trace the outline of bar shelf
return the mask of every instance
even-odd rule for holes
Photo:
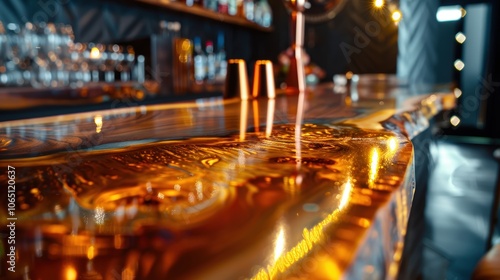
[[[270,32],[274,29],[271,27],[265,27],[241,17],[223,14],[208,10],[202,7],[196,6],[188,6],[181,2],[174,2],[167,0],[135,0],[134,2],[153,6],[174,11],[192,15],[213,20],[244,27],[260,31],[266,32]]]

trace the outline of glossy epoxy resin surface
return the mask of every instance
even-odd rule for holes
[[[133,107],[123,106],[119,109],[0,123],[0,161],[2,182],[9,182],[9,165],[15,177],[15,208],[2,207],[0,219],[6,222],[15,222],[15,273],[6,269],[1,273],[8,279],[159,279],[286,279],[396,278],[414,187],[413,152],[411,138],[427,127],[429,118],[452,103],[450,95],[437,94],[411,97],[399,91],[379,93],[368,89],[358,92],[354,101],[350,93],[334,91],[332,85],[324,85],[298,95],[248,101],[212,99],[180,104]],[[2,244],[6,256],[11,246],[5,238]],[[7,200],[9,192],[2,191],[2,200]],[[2,231],[8,237],[11,229],[4,227]]]

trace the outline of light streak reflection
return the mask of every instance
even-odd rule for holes
[[[279,228],[278,233],[276,237],[275,243],[274,252],[273,262],[275,263],[282,255],[285,251],[286,238],[285,237],[285,230],[283,225],[281,224]]]
[[[266,137],[270,137],[273,129],[274,116],[275,110],[275,99],[269,99],[268,102],[267,109],[266,126],[265,135]]]
[[[378,149],[377,148],[373,148],[371,152],[370,161],[369,172],[369,176],[368,183],[370,187],[374,187],[373,186],[377,178],[380,166],[380,153]]]
[[[248,100],[241,100],[240,117],[240,130],[239,139],[240,141],[244,141],[246,137],[247,124],[248,118]]]
[[[350,180],[350,177],[346,183],[345,182],[343,193],[342,191],[342,195],[339,207],[342,209],[346,207],[349,201],[352,190],[351,178]]]
[[[100,133],[102,130],[103,123],[103,119],[101,115],[96,115],[94,118],[94,122],[96,126],[96,133]]]

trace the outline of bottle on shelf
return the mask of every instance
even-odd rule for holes
[[[206,44],[206,53],[207,59],[206,68],[207,66],[206,75],[206,80],[210,83],[214,81],[216,76],[216,58],[214,53],[214,49],[213,42],[211,41],[207,41]]]
[[[236,16],[241,18],[245,18],[244,11],[244,1],[242,0],[236,0],[237,9],[237,13]]]
[[[264,27],[270,27],[272,22],[272,11],[270,6],[267,0],[257,0],[259,1],[255,3],[254,12],[254,21],[258,24]]]
[[[247,20],[252,21],[254,21],[255,17],[254,16],[255,12],[254,5],[254,0],[243,0],[243,10],[244,16]]]
[[[228,14],[228,0],[218,0],[218,12],[222,14]]]
[[[237,0],[227,0],[228,4],[228,14],[234,16],[238,15],[237,14],[238,9],[237,8]]]
[[[183,94],[189,91],[191,85],[193,80],[193,60],[192,56],[193,50],[193,45],[190,39],[184,38],[176,38],[175,43],[177,52],[176,61],[178,63],[178,67],[174,73],[174,88],[176,94]]]
[[[162,90],[164,94],[170,94],[177,90],[181,79],[182,67],[181,63],[178,59],[181,54],[177,52],[175,44],[180,32],[181,26],[179,22],[168,22],[164,20],[159,22],[159,33],[151,36],[151,66],[150,73],[153,79],[159,82]]]
[[[194,78],[196,83],[201,85],[204,81],[207,75],[206,70],[207,61],[207,57],[203,51],[200,37],[195,37],[194,40]]]
[[[170,27],[172,27],[171,31],[174,37],[173,41],[172,58],[174,63],[172,76],[173,82],[173,90],[174,94],[184,94],[188,92],[192,83],[193,77],[193,44],[190,39],[180,37],[180,23],[175,23]]]
[[[218,80],[222,81],[225,79],[227,71],[227,62],[225,49],[224,42],[224,35],[221,31],[218,35],[217,39],[217,43],[216,64],[216,80]]]
[[[185,0],[185,3],[186,5],[191,7],[192,6],[202,6],[203,8],[204,2],[203,4],[203,0]]]
[[[203,1],[203,7],[208,10],[210,10],[216,12],[218,11],[218,0],[207,0]]]

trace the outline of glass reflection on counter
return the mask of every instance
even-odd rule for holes
[[[297,164],[297,170],[299,170],[302,163],[302,154],[301,141],[302,127],[304,115],[305,99],[305,92],[306,91],[302,90],[299,93],[298,100],[296,116],[295,125],[295,148]],[[300,88],[300,82],[299,84],[299,90]],[[302,67],[297,67],[300,68]]]
[[[264,134],[266,138],[270,137],[273,130],[274,118],[276,101],[273,97],[272,99],[267,99],[267,107],[265,111],[266,116],[265,123],[265,129]],[[248,129],[248,125],[249,111],[248,113],[249,101],[247,100],[241,100],[240,111],[240,141],[244,141],[246,137],[246,133]],[[253,129],[255,133],[259,133],[261,128],[260,122],[261,116],[259,108],[259,104],[262,104],[262,102],[265,102],[264,99],[253,99],[252,102],[253,124]]]
[[[260,132],[260,123],[259,106],[259,102],[257,99],[253,99],[255,100],[252,100],[253,120],[254,130],[256,132]]]
[[[244,141],[246,136],[247,125],[248,117],[248,99],[247,101],[246,99],[241,101],[240,112],[240,130],[239,139],[240,141]]]

